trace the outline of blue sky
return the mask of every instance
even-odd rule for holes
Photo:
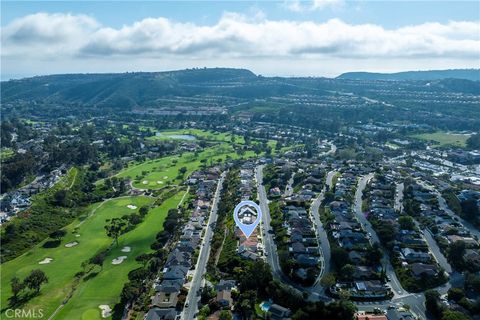
[[[480,51],[480,1],[347,1],[343,0],[227,1],[36,1],[1,1],[2,48],[2,79],[48,73],[150,71],[191,67],[218,66],[244,67],[265,75],[305,75],[332,76],[348,70],[389,71],[467,67],[479,67]]]
[[[418,24],[426,22],[438,22],[445,23],[451,20],[480,20],[479,14],[480,6],[478,1],[362,1],[347,1],[347,5],[337,8],[299,12],[293,12],[284,8],[285,1],[234,1],[230,0],[218,1],[95,1],[48,1],[39,0],[35,1],[2,1],[2,27],[16,18],[41,11],[50,13],[63,12],[79,13],[91,15],[104,24],[114,27],[118,27],[152,16],[161,16],[184,22],[215,23],[225,11],[249,14],[254,10],[262,10],[271,19],[307,20],[322,21],[333,18],[338,18],[351,23],[376,23],[388,28],[393,28],[410,24]],[[310,1],[301,1],[306,4]]]

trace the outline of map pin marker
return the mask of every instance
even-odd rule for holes
[[[237,205],[234,210],[234,219],[236,224],[239,228],[244,234],[247,238],[251,235],[261,220],[262,213],[260,208],[254,201],[246,200],[248,201],[243,201],[238,204]],[[256,214],[256,217],[255,221],[251,222],[251,218]],[[240,217],[242,214],[243,220]]]

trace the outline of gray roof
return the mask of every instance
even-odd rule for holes
[[[184,279],[176,279],[174,280],[165,280],[159,285],[155,287],[155,291],[160,292],[168,293],[172,293],[179,292],[184,282]]]
[[[177,314],[176,310],[174,308],[164,309],[157,308],[153,308],[148,311],[146,318],[144,319],[147,320],[174,320]]]

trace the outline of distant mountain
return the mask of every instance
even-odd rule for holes
[[[4,105],[16,106],[21,105],[75,105],[102,108],[113,108],[121,110],[129,110],[133,108],[148,108],[163,107],[171,97],[218,96],[239,98],[257,102],[274,97],[278,98],[293,95],[303,95],[328,96],[335,92],[357,93],[364,96],[366,92],[379,84],[368,79],[361,81],[344,81],[345,77],[339,79],[319,78],[310,78],[266,77],[258,76],[246,69],[220,68],[204,68],[162,72],[141,72],[110,74],[72,74],[41,76],[1,82],[1,100]],[[444,79],[416,81],[413,86],[407,85],[403,90],[413,90],[447,92],[445,91],[477,94],[480,90],[480,81],[448,78]],[[468,73],[473,71],[463,70]]]
[[[480,69],[451,69],[449,70],[440,70],[418,71],[410,71],[394,73],[381,73],[359,72],[350,72],[344,73],[337,77],[337,79],[367,80],[435,80],[451,78],[458,79],[463,79],[475,81],[480,81]]]
[[[141,72],[110,74],[71,74],[40,76],[2,82],[1,98],[4,103],[19,100],[36,100],[46,102],[66,102],[102,106],[118,106],[131,107],[154,103],[157,97],[179,95],[194,95],[198,93],[215,93],[224,87],[230,88],[230,90],[225,90],[234,96],[243,94],[236,84],[252,84],[259,78],[249,70],[242,69],[220,68],[211,68],[209,69],[190,69],[178,71],[158,72]]]
[[[156,107],[164,104],[159,98],[178,96],[184,96],[189,97],[199,95],[228,96],[237,98],[260,99],[275,96],[282,96],[290,94],[327,94],[317,83],[305,86],[294,83],[292,79],[277,77],[273,78],[258,76],[246,69],[221,68],[196,68],[184,70],[161,72],[141,72],[110,74],[71,74],[40,76],[2,82],[1,99],[4,104],[22,101],[58,104],[76,104],[88,106],[128,109],[138,107]]]

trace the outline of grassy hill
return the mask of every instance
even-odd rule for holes
[[[180,71],[145,73],[97,74],[72,74],[43,76],[3,82],[1,96],[3,102],[9,102],[17,100],[38,100],[54,102],[63,102],[102,106],[132,107],[154,103],[158,97],[165,96],[184,95],[188,96],[207,91],[209,86],[212,93],[218,91],[218,83],[227,84],[249,83],[258,78],[251,72],[243,69],[213,68],[215,69],[192,69]]]

